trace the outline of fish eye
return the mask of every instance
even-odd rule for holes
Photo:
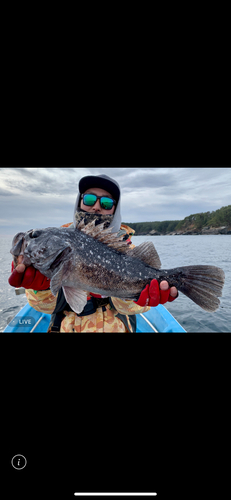
[[[36,230],[34,232],[33,230],[30,234],[30,238],[35,238],[39,237],[42,232],[43,231]]]

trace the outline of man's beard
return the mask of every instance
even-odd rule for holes
[[[77,208],[77,210],[75,214],[75,228],[84,218],[84,223],[85,225],[94,220],[95,220],[95,225],[98,225],[104,222],[104,229],[108,228],[111,223],[113,219],[114,214],[104,214],[106,215],[87,212],[79,208]]]

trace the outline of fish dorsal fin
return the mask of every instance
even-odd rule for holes
[[[138,246],[130,250],[129,255],[130,256],[141,260],[146,264],[159,270],[161,266],[161,262],[158,254],[152,242],[143,242]]]
[[[104,222],[95,226],[95,220],[85,225],[83,220],[75,227],[79,230],[99,241],[112,248],[121,252],[125,253],[129,251],[129,246],[126,241],[122,241],[124,234],[118,237],[116,233],[111,233],[113,227],[104,229]]]

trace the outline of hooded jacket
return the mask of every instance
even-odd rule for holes
[[[128,316],[148,311],[150,307],[141,307],[130,300],[125,300],[111,297],[110,303],[97,308],[93,314],[79,315],[71,310],[63,310],[64,316],[61,322],[60,332],[119,332],[134,331]],[[108,222],[107,226],[112,228],[112,232],[117,233],[120,237],[123,233],[131,249],[135,247],[131,242],[130,237],[135,231],[131,228],[121,223],[121,204],[120,187],[116,181],[105,175],[98,176],[88,176],[81,179],[79,185],[85,188],[83,192],[90,187],[100,187],[115,195],[117,199],[117,203],[115,211],[111,216],[106,215]],[[40,291],[36,293],[30,288],[25,291],[30,306],[43,313],[52,314],[56,306],[58,294],[54,297],[50,290]],[[76,200],[74,208],[73,222],[62,225],[61,227],[75,227],[83,218],[87,218],[86,223],[94,219],[98,225],[105,217],[100,214],[96,214],[82,211],[79,207],[81,193],[79,190]],[[88,299],[97,295],[89,293]],[[121,320],[125,315],[126,321]],[[108,182],[112,183],[109,187]],[[85,179],[87,184],[84,185]]]
[[[81,179],[79,183],[80,188],[82,187],[82,183],[86,178],[85,186],[83,183],[84,190],[85,191],[90,187],[100,187],[110,192],[113,197],[113,192],[111,192],[111,186],[107,184],[108,182],[115,186],[114,189],[118,199],[116,200],[117,202],[116,208],[114,214],[110,216],[111,218],[111,224],[107,227],[112,228],[112,233],[117,233],[120,231],[121,223],[121,196],[119,184],[113,179],[108,176],[103,174],[98,176],[87,176]],[[76,215],[75,217],[76,212],[79,207],[80,203],[80,197],[83,191],[81,193],[79,189],[74,207],[73,222],[74,227],[76,227]],[[92,181],[96,185],[92,186]],[[90,214],[94,217],[96,214]],[[99,219],[100,221],[100,216]]]

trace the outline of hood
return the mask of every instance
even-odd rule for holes
[[[121,223],[120,200],[121,196],[120,195],[120,188],[118,183],[113,179],[108,176],[103,174],[98,176],[87,176],[80,179],[79,184],[79,192],[78,192],[74,208],[74,212],[73,221],[74,227],[76,227],[76,219],[75,215],[79,207],[80,199],[80,195],[86,190],[91,187],[100,187],[110,192],[114,198],[115,194],[118,201],[117,200],[117,205],[114,213],[112,216],[112,221],[108,227],[112,228],[112,233],[117,233],[120,229]],[[99,214],[87,214],[93,219],[99,217]]]

